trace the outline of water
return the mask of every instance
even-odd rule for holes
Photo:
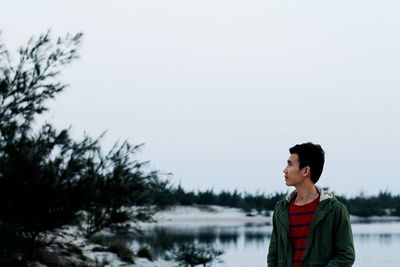
[[[224,254],[220,257],[223,262],[216,262],[211,266],[218,267],[249,267],[266,266],[266,258],[270,235],[272,229],[270,225],[253,225],[231,226],[211,225],[213,226],[178,225],[180,226],[158,226],[153,228],[149,228],[142,237],[138,238],[138,243],[130,243],[135,248],[146,244],[150,246],[157,257],[163,257],[163,247],[173,244],[179,244],[187,242],[194,242],[223,250]],[[356,252],[356,261],[354,266],[359,267],[377,266],[394,267],[400,267],[400,255],[399,251],[400,241],[400,222],[359,223],[352,225]]]

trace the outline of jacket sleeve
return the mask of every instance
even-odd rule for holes
[[[335,256],[331,259],[326,267],[348,267],[352,266],[355,260],[355,252],[354,248],[352,230],[351,228],[349,214],[347,208],[340,202],[336,208],[334,216],[335,220],[334,227],[334,244]]]
[[[269,246],[268,254],[267,259],[267,266],[269,267],[273,267],[277,266],[278,258],[277,238],[276,219],[275,213],[276,214],[275,209],[274,211],[272,221],[272,226],[273,226],[271,238]]]

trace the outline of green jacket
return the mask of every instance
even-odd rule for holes
[[[332,195],[326,192],[322,188],[317,188],[320,194],[320,203],[314,215],[310,228],[307,240],[302,267],[345,267],[352,266],[355,259],[355,255],[352,232],[347,208]],[[292,252],[291,243],[289,239],[289,221],[288,212],[291,198],[295,196],[297,192],[293,192],[284,199],[278,202],[275,207],[273,217],[273,229],[268,254],[268,267],[288,267],[292,266]]]

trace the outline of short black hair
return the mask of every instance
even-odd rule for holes
[[[325,153],[320,145],[311,143],[311,142],[301,144],[297,144],[289,149],[290,154],[297,154],[298,156],[300,169],[304,168],[309,165],[311,173],[311,179],[314,184],[318,181],[322,173],[325,159]]]

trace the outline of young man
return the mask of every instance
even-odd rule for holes
[[[289,149],[290,155],[284,170],[286,185],[296,187],[294,191],[276,204],[273,215],[273,228],[268,255],[268,266],[284,266],[303,267],[307,266],[342,267],[353,266],[355,255],[352,233],[349,218],[349,214],[345,206],[341,203],[331,194],[315,186],[322,172],[325,159],[323,150],[320,145],[309,143],[295,145]]]

